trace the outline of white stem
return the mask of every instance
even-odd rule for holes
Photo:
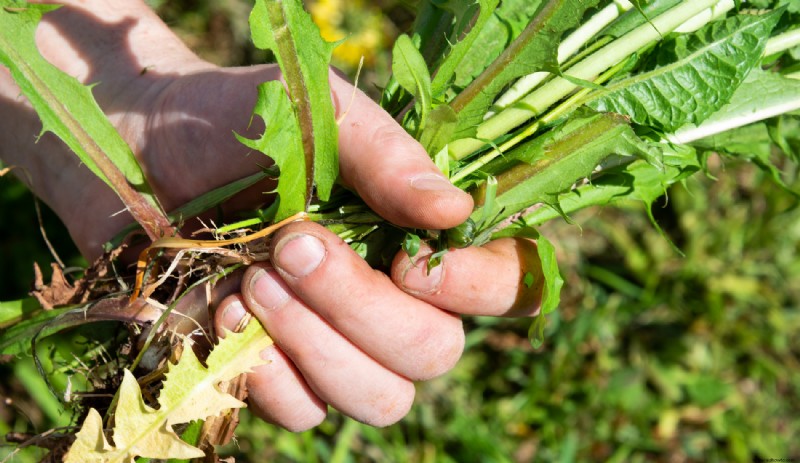
[[[800,94],[798,96],[787,101],[783,101],[777,104],[759,109],[753,112],[736,117],[713,122],[684,130],[680,130],[675,134],[665,137],[669,142],[680,144],[690,143],[697,140],[756,122],[774,117],[782,114],[800,109]]]
[[[627,0],[614,0],[613,4],[608,5],[563,40],[558,49],[558,63],[562,64],[571,57],[599,32],[623,13],[631,9],[633,5]],[[485,119],[489,118],[496,114],[495,110],[503,110],[531,91],[549,76],[550,72],[537,72],[521,78],[507,91],[500,97],[494,105],[495,109],[488,112]]]
[[[591,81],[601,73],[632,55],[641,49],[663,38],[663,34],[671,32],[691,19],[718,4],[732,2],[732,0],[694,0],[690,2],[684,2],[620,37],[568,69],[569,75],[579,79]],[[541,114],[558,101],[568,95],[577,88],[575,84],[558,76],[520,100],[517,104],[504,110],[492,118],[485,121],[478,127],[476,139],[467,139],[457,140],[450,144],[451,156],[460,159],[482,147],[484,143],[479,140],[493,140],[532,118]]]
[[[800,28],[796,29],[790,30],[772,38],[768,41],[765,49],[764,56],[767,56],[787,50],[796,46],[800,45]]]
[[[735,0],[722,0],[717,4],[695,16],[695,17],[676,28],[674,32],[681,33],[690,33],[698,30],[710,22],[722,16],[735,7]]]

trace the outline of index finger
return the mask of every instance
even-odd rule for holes
[[[416,228],[443,229],[455,227],[467,219],[473,208],[473,202],[471,196],[451,184],[436,166],[420,144],[415,140],[386,112],[362,92],[332,73],[331,86],[338,117],[340,118],[339,139],[341,177],[346,186],[354,189],[375,212],[396,225]]]

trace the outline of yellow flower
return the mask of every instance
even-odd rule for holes
[[[345,67],[355,68],[363,56],[366,65],[372,65],[377,55],[387,44],[386,23],[381,11],[373,6],[365,4],[364,0],[316,0],[310,5],[309,10],[314,21],[319,26],[323,39],[333,42],[342,41],[333,51],[334,64]]]

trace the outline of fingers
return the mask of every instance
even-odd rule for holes
[[[405,377],[415,380],[430,379],[450,369],[459,359],[463,349],[464,335],[460,318],[436,308],[399,290],[385,274],[374,270],[343,241],[316,223],[297,223],[283,229],[275,236],[272,248],[273,264],[287,286],[334,328],[381,364]],[[252,291],[252,295],[256,303],[266,305],[259,298],[265,296],[266,291]]]
[[[463,222],[472,211],[473,204],[471,196],[452,185],[434,164],[421,145],[405,132],[397,122],[360,90],[353,91],[352,85],[331,74],[331,85],[335,103],[340,121],[339,138],[341,177],[344,183],[355,190],[373,210],[391,222],[401,226],[435,229],[444,229],[456,226]]]
[[[273,345],[261,352],[261,356],[267,363],[256,368],[247,378],[247,387],[253,412],[258,416],[267,421],[293,431],[301,431],[309,429],[321,423],[326,416],[327,404],[318,397],[309,387],[297,369],[288,358],[277,346]],[[247,313],[240,295],[231,295],[223,301],[216,312],[216,325],[232,330]],[[222,335],[225,330],[216,330]]]
[[[426,264],[431,253],[430,249],[422,249],[413,260],[402,252],[397,255],[392,266],[392,280],[403,290],[420,299],[443,309],[462,314],[517,317],[537,315],[540,307],[543,284],[541,265],[535,244],[529,240],[507,238],[489,242],[482,247],[471,247],[451,250],[443,256],[442,263],[428,272]]]

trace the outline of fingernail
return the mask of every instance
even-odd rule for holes
[[[289,294],[278,281],[280,276],[273,272],[261,269],[253,277],[250,283],[250,293],[256,303],[266,310],[274,310],[283,306],[289,299]]]
[[[314,236],[301,234],[288,238],[276,247],[275,264],[282,270],[294,277],[301,277],[306,276],[318,268],[326,256],[326,249],[322,242]]]
[[[428,271],[427,266],[428,258],[423,258],[411,263],[410,261],[403,273],[402,281],[402,285],[407,292],[414,294],[430,294],[439,290],[443,279],[444,267],[442,263],[440,263]]]
[[[411,178],[410,181],[412,188],[422,191],[451,191],[455,189],[451,182],[443,176],[433,173],[426,173],[424,174],[420,174]]]
[[[241,301],[237,299],[232,299],[223,310],[221,317],[222,324],[225,329],[232,331],[236,329],[241,321],[247,313],[245,308]]]

